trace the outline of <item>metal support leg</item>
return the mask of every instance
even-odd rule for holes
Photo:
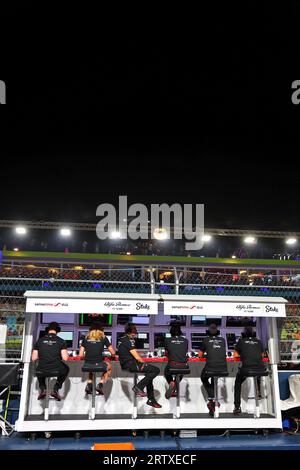
[[[96,414],[95,410],[95,406],[96,388],[96,373],[94,372],[92,372],[92,406],[90,415],[90,419],[93,420],[95,419],[95,414]]]
[[[133,402],[133,409],[132,418],[135,419],[137,418],[137,396],[135,392],[134,391]],[[134,387],[138,386],[137,385],[137,374],[134,374]]]
[[[48,377],[45,378],[46,390],[45,404],[44,415],[44,420],[47,421],[48,421],[49,417],[49,405],[50,387],[50,378]]]
[[[176,397],[176,418],[180,418],[180,376],[177,374],[175,379],[176,385],[177,396]]]
[[[257,377],[253,377],[254,382],[255,398],[255,407],[254,418],[260,418],[259,400],[258,397],[258,384]]]
[[[218,377],[213,377],[214,387],[214,393],[215,405],[214,418],[219,418],[219,414],[218,397]]]

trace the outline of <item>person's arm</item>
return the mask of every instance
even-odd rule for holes
[[[139,362],[144,363],[144,361],[142,357],[141,357],[136,349],[131,349],[130,352],[135,359]]]
[[[34,349],[33,349],[31,358],[33,362],[37,361],[39,359],[38,350]]]
[[[62,349],[61,352],[61,356],[62,360],[67,361],[69,359],[69,355],[67,349]]]
[[[85,349],[81,344],[79,352],[79,357],[83,359],[85,355]]]
[[[113,355],[113,358],[116,354],[116,352],[111,344],[108,346],[108,350],[110,353],[112,357]]]

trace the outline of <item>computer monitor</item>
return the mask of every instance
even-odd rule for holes
[[[207,337],[207,333],[191,333],[191,346],[193,350],[200,350],[203,344],[203,340]]]
[[[209,317],[207,315],[205,323],[206,326],[210,326],[213,323],[217,325],[218,326],[220,326],[222,321],[222,316],[219,316]]]
[[[80,314],[79,317],[79,325],[82,326],[89,326],[96,322],[100,323],[103,326],[112,326],[112,314],[100,314],[89,313],[85,314]]]
[[[150,348],[149,339],[149,333],[148,333],[140,332],[142,333],[138,333],[137,338],[136,336],[135,341],[136,349],[141,350],[147,350]],[[123,337],[125,333],[121,332],[117,332],[117,344],[118,346],[121,338],[122,337]]]
[[[192,316],[191,319],[191,324],[194,325],[201,325],[205,326],[206,322],[206,317],[204,316]]]
[[[228,318],[227,316],[226,326],[232,327],[236,327],[255,326],[256,324],[256,319],[252,317],[234,316],[229,316]]]
[[[171,337],[171,334],[169,333],[164,333],[158,332],[160,333],[154,333],[154,345],[155,349],[162,348],[166,347],[165,346],[165,339]]]
[[[149,321],[150,319],[149,315],[118,315],[117,319],[117,323],[120,325],[124,325],[128,323],[133,323],[137,325],[149,325]]]
[[[75,318],[75,314],[59,313],[52,314],[50,313],[42,313],[41,316],[41,323],[45,324],[49,324],[51,322],[56,322],[60,324],[74,324]]]
[[[182,325],[180,326],[185,326],[186,324],[186,317],[181,315],[171,315],[170,320],[170,324],[175,323]]]
[[[237,342],[235,333],[226,333],[227,344],[227,348],[230,350],[234,349],[236,342]]]
[[[72,348],[73,346],[73,332],[71,331],[65,332],[67,331],[62,331],[58,333],[57,332],[57,337],[58,336],[66,342],[67,348]]]
[[[79,349],[83,340],[86,336],[88,333],[88,331],[79,331],[78,338],[78,349]],[[106,337],[107,337],[110,343],[112,343],[112,332],[104,332]]]

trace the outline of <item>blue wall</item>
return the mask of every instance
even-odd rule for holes
[[[278,373],[279,381],[280,396],[281,400],[285,400],[285,399],[289,398],[290,394],[289,389],[288,379],[290,375],[296,374],[300,374],[300,371],[289,371],[285,372],[280,372]]]

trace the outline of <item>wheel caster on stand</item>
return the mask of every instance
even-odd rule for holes
[[[177,430],[174,430],[171,432],[173,437],[176,437],[177,435]]]
[[[147,439],[149,438],[149,431],[147,430],[145,430],[143,434],[144,434],[144,438]]]
[[[30,433],[29,440],[36,440],[37,436],[37,434],[35,433]]]
[[[224,437],[230,437],[230,430],[226,430],[224,434]]]
[[[265,429],[263,429],[263,436],[268,436],[269,434],[269,430]]]
[[[46,439],[50,439],[52,434],[51,432],[45,432],[45,437]]]
[[[136,430],[132,430],[132,432],[131,432],[133,437],[136,437],[137,435],[137,431]]]
[[[74,435],[74,437],[77,441],[78,440],[81,438],[81,433],[80,432],[76,432]]]
[[[165,431],[163,430],[160,431],[160,436],[161,438],[165,438]]]

